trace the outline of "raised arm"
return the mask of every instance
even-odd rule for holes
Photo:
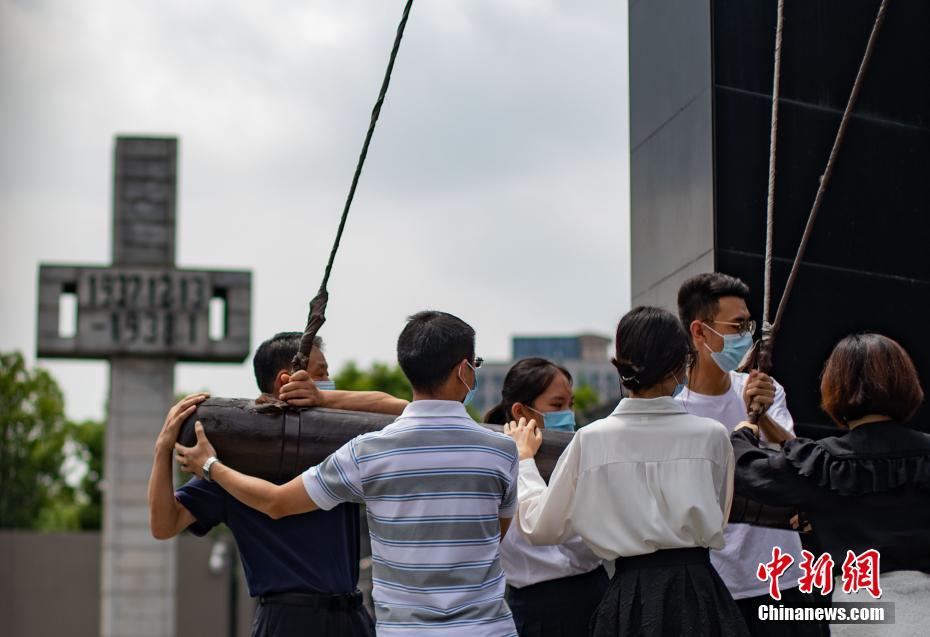
[[[194,522],[196,518],[182,505],[175,499],[172,469],[172,453],[181,425],[196,409],[199,404],[209,396],[205,393],[188,395],[171,408],[156,441],[152,470],[148,485],[148,496],[150,531],[155,539],[168,539],[174,537]]]
[[[573,504],[580,460],[577,434],[571,441],[559,459],[547,485],[539,473],[534,457],[542,441],[542,435],[533,420],[528,423],[522,417],[519,423],[510,422],[503,431],[515,439],[519,455],[519,513],[518,522],[520,529],[533,545],[551,545],[563,542],[570,536],[569,515]]]
[[[284,385],[279,393],[280,399],[295,407],[318,407],[394,415],[400,415],[408,405],[407,401],[379,391],[363,391],[321,390],[316,387],[306,371],[300,370],[291,376],[289,382]]]
[[[222,487],[231,495],[241,502],[275,519],[290,515],[312,511],[318,508],[305,490],[301,476],[296,477],[283,485],[279,485],[240,473],[216,460],[210,468],[210,478]],[[175,442],[176,457],[183,471],[204,477],[203,467],[209,458],[216,458],[216,452],[207,439],[200,421],[195,424],[197,443],[194,447],[186,447]]]

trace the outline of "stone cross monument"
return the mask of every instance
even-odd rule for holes
[[[101,634],[105,636],[169,637],[175,633],[175,541],[154,541],[148,530],[147,487],[155,438],[173,401],[175,361],[241,362],[249,354],[251,273],[242,271],[194,271],[175,268],[177,138],[118,137],[115,146],[113,206],[113,266],[100,267],[40,265],[39,274],[37,354],[41,357],[102,358],[110,360],[110,388],[105,449],[104,528],[102,537]],[[61,326],[74,318],[75,328],[64,334]],[[76,317],[61,317],[64,309],[76,307]],[[69,296],[72,304],[61,302]]]

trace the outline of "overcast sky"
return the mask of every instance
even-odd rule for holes
[[[0,0],[0,292],[0,351],[18,349],[35,361],[36,282],[38,263],[105,265],[110,263],[112,146],[116,134],[166,134],[180,137],[177,257],[179,267],[251,269],[253,276],[252,347],[279,330],[303,329],[308,301],[318,287],[404,3],[400,0],[359,2],[187,0]],[[347,362],[394,361],[394,343],[407,315],[427,307],[454,312],[477,328],[479,354],[492,361],[509,359],[511,334],[552,334],[594,331],[609,335],[629,303],[627,18],[624,0],[591,0],[581,3],[547,0],[419,0],[414,6],[329,287],[328,321],[322,331],[331,365],[337,369]],[[102,417],[108,382],[106,362],[40,361],[61,382],[72,418]],[[254,396],[250,360],[240,365],[179,364],[175,378],[178,391],[208,388],[217,396]]]

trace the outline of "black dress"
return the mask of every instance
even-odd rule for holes
[[[815,441],[801,438],[788,441],[780,451],[761,447],[758,438],[745,428],[731,434],[735,455],[735,491],[763,503],[796,507],[807,515],[823,551],[830,553],[837,569],[850,549],[857,555],[868,549],[879,549],[881,573],[902,570],[930,572],[930,436],[911,429],[905,425],[886,421],[861,425],[843,435]]]

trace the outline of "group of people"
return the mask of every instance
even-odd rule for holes
[[[765,373],[735,371],[752,342],[755,326],[747,306],[749,288],[739,280],[716,272],[689,278],[678,292],[679,317],[657,307],[636,307],[619,320],[613,363],[627,395],[609,416],[576,430],[546,484],[533,461],[547,430],[575,431],[571,373],[542,357],[519,360],[506,374],[500,402],[483,419],[504,426],[504,435],[481,426],[465,410],[477,387],[481,359],[475,356],[475,332],[465,321],[446,313],[426,310],[410,317],[397,342],[398,363],[414,389],[410,403],[380,392],[345,392],[332,387],[319,341],[306,371],[288,372],[301,334],[284,332],[260,345],[253,362],[262,399],[280,399],[296,407],[322,406],[397,415],[383,430],[353,438],[321,463],[281,486],[242,474],[219,459],[198,422],[195,447],[176,443],[180,427],[207,395],[189,395],[172,408],[157,439],[149,492],[151,531],[156,538],[168,539],[187,529],[200,536],[224,522],[236,538],[251,594],[259,599],[252,635],[604,635],[827,635],[832,629],[825,623],[762,622],[760,608],[773,604],[769,583],[756,572],[777,550],[794,558],[781,572],[781,606],[818,604],[799,588],[802,545],[796,531],[727,523],[734,491],[762,503],[799,508],[811,523],[813,539],[840,562],[847,553],[880,552],[883,599],[896,601],[899,635],[922,620],[930,580],[930,437],[907,426],[924,397],[909,355],[892,339],[876,334],[851,335],[839,342],[826,364],[821,385],[822,405],[842,434],[816,441],[796,438],[783,387]],[[365,506],[372,551],[374,624],[358,591],[360,504]],[[195,477],[176,490],[172,481],[173,461]],[[765,409],[756,426],[744,421],[751,404]],[[869,626],[832,625],[834,634],[873,629]]]

